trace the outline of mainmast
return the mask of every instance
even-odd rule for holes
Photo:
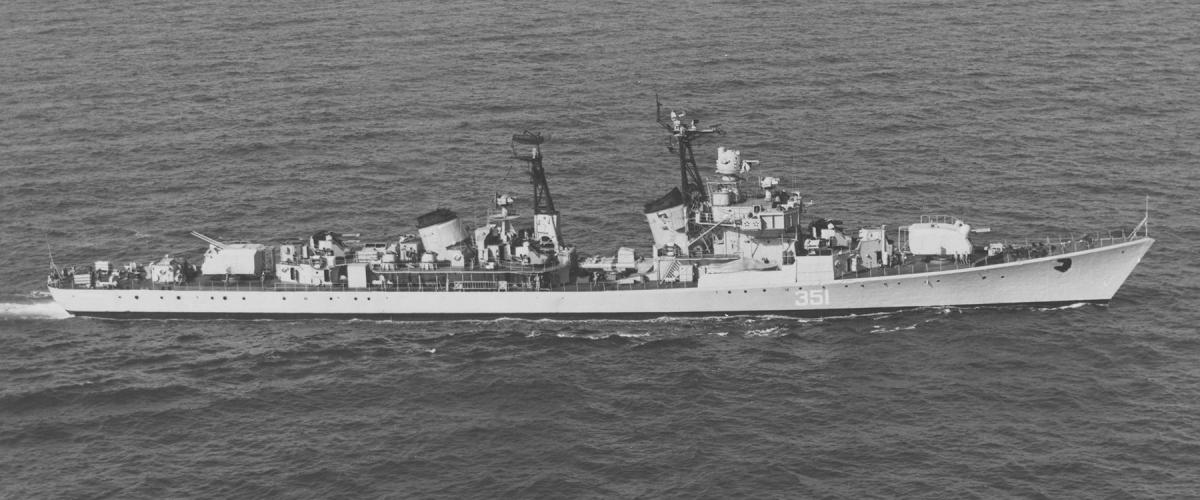
[[[513,136],[511,145],[514,158],[525,161],[529,163],[529,172],[534,191],[533,206],[535,214],[557,214],[548,186],[546,175],[542,163],[542,156],[540,145],[548,140],[539,133],[525,132]]]
[[[694,156],[692,147],[694,142],[706,136],[724,133],[716,126],[705,129],[700,128],[699,121],[694,119],[685,122],[686,113],[672,110],[665,114],[662,104],[656,97],[656,114],[657,122],[673,134],[668,142],[668,150],[678,154],[679,159],[681,182],[680,190],[691,214],[700,210],[709,200],[709,196],[703,180],[700,175]]]
[[[561,246],[562,240],[559,228],[559,214],[552,199],[542,161],[542,152],[540,146],[549,139],[538,133],[525,131],[512,137],[511,146],[514,158],[525,161],[529,164],[529,174],[533,187],[534,235],[539,243],[555,250]]]

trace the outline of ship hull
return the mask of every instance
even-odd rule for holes
[[[173,318],[284,319],[317,318],[405,320],[517,318],[644,318],[668,316],[781,315],[809,317],[832,316],[943,306],[958,307],[1105,303],[1111,300],[1154,241],[1148,237],[1104,247],[997,265],[897,275],[838,279],[826,282],[780,284],[774,279],[771,285],[707,286],[702,278],[697,287],[629,289],[598,291],[415,291],[341,290],[292,291],[220,289],[203,290],[49,289],[55,300],[72,315],[110,318]]]

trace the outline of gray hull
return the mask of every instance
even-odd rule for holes
[[[57,303],[73,315],[118,318],[309,318],[430,319],[524,317],[539,318],[623,318],[741,314],[776,314],[800,316],[827,316],[939,306],[982,306],[1032,304],[1102,303],[1110,301],[1153,243],[1149,237],[1118,244],[1036,259],[978,267],[885,276],[848,278],[817,282],[798,281],[789,270],[739,272],[734,279],[707,280],[702,277],[694,288],[640,288],[600,291],[422,291],[326,290],[296,291],[218,289],[209,290],[93,289],[49,289]]]

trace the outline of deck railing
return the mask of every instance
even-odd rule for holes
[[[325,285],[309,285],[279,282],[274,280],[256,281],[195,281],[184,284],[158,284],[143,280],[122,280],[120,289],[141,290],[222,292],[259,291],[322,292],[424,292],[444,291],[469,293],[483,291],[528,292],[566,291],[575,292],[628,290],[644,290],[674,288],[691,288],[697,285],[691,282],[660,282],[645,280],[630,283],[602,282],[570,283],[534,288],[522,283],[514,282],[475,280],[466,281],[444,280],[432,283],[373,284],[365,288],[351,288],[341,283]],[[61,280],[50,285],[60,289],[81,288],[93,288],[89,286],[77,286],[72,280]]]

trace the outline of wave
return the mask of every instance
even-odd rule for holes
[[[598,318],[529,318],[514,316],[504,316],[484,319],[462,318],[434,319],[386,319],[356,318],[347,320],[322,318],[311,320],[336,322],[347,321],[369,323],[418,325],[425,324],[464,324],[487,325],[517,323],[560,324],[564,325],[659,324],[693,324],[717,321],[743,321],[752,323],[756,321],[783,320],[799,323],[819,323],[831,319],[864,317],[887,313],[849,314],[839,316],[801,317],[773,314],[732,314],[714,313],[710,315],[698,316],[683,315],[673,316],[666,313],[662,316],[646,318],[624,318],[620,317]]]
[[[1092,304],[1085,302],[1078,302],[1074,303],[1060,306],[1048,307],[1038,307],[1034,310],[1043,311],[1053,311],[1062,310],[1077,309],[1085,307],[1091,305],[1096,305],[1100,307],[1105,307],[1101,304]]]
[[[904,326],[890,327],[886,327],[879,325],[874,325],[869,333],[875,334],[892,333],[900,331],[915,330],[920,324],[925,322]]]
[[[612,332],[602,333],[581,334],[564,333],[555,333],[555,337],[562,338],[596,340],[607,340],[619,338],[622,339],[635,339],[650,338],[651,334],[647,333]],[[526,337],[535,337],[540,335],[533,332]]]
[[[785,329],[780,327],[769,327],[771,328],[759,329],[753,329],[749,330],[744,333],[744,337],[776,337],[789,332]]]
[[[73,316],[55,302],[38,302],[36,303],[0,303],[0,321],[11,319],[65,319]]]
[[[98,382],[87,381],[42,388],[20,393],[0,394],[0,408],[12,413],[58,408],[75,405],[92,408],[101,405],[130,406],[141,408],[148,404],[168,402],[200,393],[201,389],[181,384],[171,384],[159,386],[134,385],[121,387],[111,387],[121,382],[110,380]]]

